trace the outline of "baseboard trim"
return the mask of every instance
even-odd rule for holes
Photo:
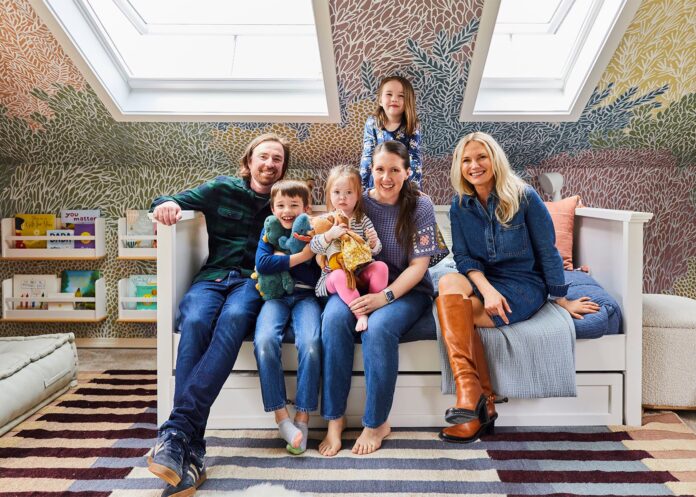
[[[677,410],[696,411],[696,406],[677,406],[663,405],[643,404],[642,407],[646,409],[657,410],[668,410],[672,411]]]
[[[156,349],[157,345],[157,338],[76,338],[76,346],[79,348],[108,348],[131,349]]]

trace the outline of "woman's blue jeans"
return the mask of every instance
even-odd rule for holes
[[[376,428],[386,422],[392,406],[398,370],[398,348],[400,339],[432,305],[432,298],[426,293],[412,291],[369,315],[368,329],[361,334],[366,389],[365,410],[362,420],[363,427]],[[331,295],[322,315],[323,375],[322,400],[322,416],[329,420],[341,418],[345,413],[352,375],[354,351],[356,319],[351,311],[338,295]]]
[[[220,281],[200,281],[193,284],[181,301],[178,327],[181,333],[176,363],[174,405],[169,418],[160,428],[160,432],[176,430],[185,434],[192,445],[205,447],[203,439],[211,406],[217,397],[235,362],[244,337],[251,331],[262,302],[253,279],[241,277],[238,271],[231,271],[226,278]]]
[[[294,342],[298,352],[297,387],[295,406],[297,411],[308,412],[317,410],[320,383],[321,363],[321,341],[320,336],[321,308],[313,290],[296,289],[293,294],[264,302],[257,320],[254,338],[254,348],[259,374],[264,410],[270,412],[283,408],[286,404],[286,393],[283,369],[281,359],[281,346],[288,322],[291,326],[290,333],[294,333]]]

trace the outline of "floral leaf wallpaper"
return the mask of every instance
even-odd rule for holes
[[[56,261],[0,261],[0,277],[6,279],[17,273],[57,273],[63,269],[102,269],[107,282],[108,320],[99,324],[69,325],[77,336],[96,338],[155,337],[155,325],[116,323],[116,281],[131,274],[155,272],[154,262],[116,261],[116,223],[127,208],[146,208],[155,196],[187,189],[219,174],[236,174],[238,158],[250,139],[268,130],[287,136],[292,146],[291,177],[317,179],[314,202],[323,202],[322,186],[331,167],[338,163],[359,164],[364,121],[374,109],[377,84],[384,75],[401,74],[413,81],[423,137],[423,189],[439,204],[449,203],[452,193],[449,178],[451,152],[461,135],[479,129],[492,134],[501,142],[516,169],[531,183],[540,172],[559,171],[565,176],[564,195],[580,194],[588,206],[649,211],[656,217],[646,226],[644,292],[671,293],[696,298],[696,3],[673,0],[644,0],[577,123],[529,122],[459,122],[459,114],[483,4],[482,0],[329,0],[342,120],[337,124],[289,123],[116,123],[26,0],[0,0],[0,209],[4,218],[21,211],[56,212],[62,208],[101,208],[107,222],[107,258],[96,262]],[[0,336],[32,332],[58,332],[68,328],[63,324],[0,323]]]

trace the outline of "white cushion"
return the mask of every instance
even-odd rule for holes
[[[691,329],[696,333],[696,300],[680,296],[661,294],[643,294],[643,326],[665,328],[684,328]]]
[[[28,337],[0,337],[0,435],[7,431],[68,388],[76,380],[77,370],[77,355],[73,333]]]

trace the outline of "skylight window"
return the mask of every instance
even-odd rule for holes
[[[30,0],[76,63],[117,120],[181,120],[316,121],[333,122],[339,119],[338,98],[327,2],[320,0],[198,0],[194,2],[186,0]]]
[[[495,121],[514,120],[529,120],[570,121],[578,118],[640,4],[640,0],[486,0],[484,7],[461,112],[461,120]]]

